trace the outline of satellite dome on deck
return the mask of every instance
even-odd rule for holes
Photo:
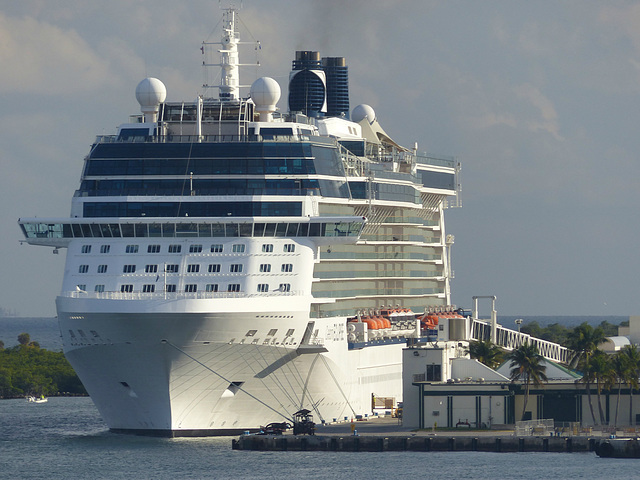
[[[261,121],[268,121],[271,119],[271,115],[276,109],[276,105],[281,96],[281,89],[278,83],[273,78],[267,77],[262,77],[253,82],[250,89],[250,96],[256,106],[256,110],[261,116]]]
[[[375,111],[371,106],[364,104],[360,104],[353,109],[351,118],[353,122],[359,123],[362,119],[367,118],[370,124],[376,120],[376,116]]]
[[[165,101],[166,97],[166,86],[157,78],[148,77],[141,81],[136,88],[136,98],[140,105],[143,114],[151,114],[151,121],[156,122],[156,115],[159,110],[159,105]]]

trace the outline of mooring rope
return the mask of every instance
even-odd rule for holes
[[[234,382],[232,382],[197,359],[167,340],[163,339],[161,343],[167,344],[174,348],[206,369],[231,385]],[[292,423],[295,423],[292,419],[283,414],[264,402],[241,387],[236,385],[237,388],[244,393],[261,404]]]

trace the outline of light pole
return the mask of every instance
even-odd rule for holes
[[[521,319],[517,319],[514,321],[517,326],[518,332],[519,333],[520,333],[520,329],[522,322],[523,324],[523,319],[519,318]]]

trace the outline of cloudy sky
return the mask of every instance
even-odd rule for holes
[[[373,106],[384,129],[401,144],[418,146],[431,153],[457,156],[462,163],[462,208],[447,210],[447,233],[455,234],[453,300],[457,305],[470,306],[472,295],[497,295],[499,315],[640,315],[638,239],[640,194],[640,3],[632,1],[404,0],[245,0],[242,4],[243,39],[261,40],[260,68],[243,71],[243,83],[249,84],[258,76],[273,76],[284,88],[295,50],[319,50],[323,56],[345,56],[349,66],[352,107],[362,102]],[[202,85],[200,42],[219,39],[219,1],[113,0],[106,2],[79,0],[0,0],[0,308],[26,316],[53,316],[64,267],[64,254],[52,256],[51,249],[19,245],[18,217],[69,215],[71,195],[78,186],[83,159],[96,134],[110,134],[138,110],[134,86],[147,75],[160,78],[167,86],[169,100],[193,100]],[[251,48],[242,59],[256,60]]]

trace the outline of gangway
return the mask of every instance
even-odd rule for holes
[[[506,328],[497,323],[497,316],[495,308],[496,296],[473,296],[474,306],[472,316],[470,340],[490,340],[496,345],[508,351],[513,350],[526,343],[536,345],[540,354],[545,358],[554,362],[567,364],[570,359],[570,350],[561,345],[531,336],[530,335]],[[478,299],[492,299],[491,320],[482,320],[478,318]]]

